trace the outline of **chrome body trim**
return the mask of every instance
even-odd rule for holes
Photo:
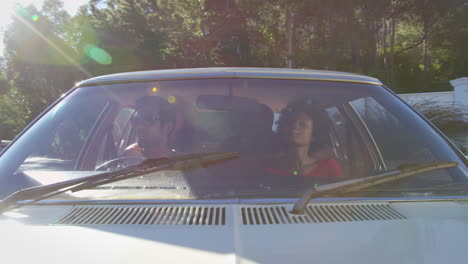
[[[192,69],[162,70],[122,73],[100,76],[79,82],[78,87],[117,83],[134,82],[144,82],[168,80],[199,79],[234,78],[284,79],[307,80],[346,82],[369,84],[382,85],[380,81],[374,78],[366,76],[341,72],[322,71],[312,70],[284,69],[262,68],[196,68]]]

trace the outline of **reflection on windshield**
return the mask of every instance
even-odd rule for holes
[[[14,183],[0,187],[0,194],[4,196],[22,188],[63,181],[75,177],[98,174],[104,171],[116,171],[139,163],[145,159],[179,156],[196,153],[237,152],[242,158],[206,168],[201,167],[190,171],[170,170],[117,182],[85,192],[92,196],[106,188],[106,197],[114,199],[128,196],[161,199],[174,197],[195,199],[206,197],[233,195],[244,193],[277,193],[272,197],[278,197],[279,193],[287,197],[299,197],[308,186],[325,184],[384,173],[403,164],[458,160],[446,143],[412,112],[380,87],[364,84],[291,80],[229,79],[189,80],[121,84],[79,88],[37,122],[0,160],[0,166],[6,170],[0,181]],[[407,187],[456,182],[467,178],[459,168],[420,175],[400,184]]]

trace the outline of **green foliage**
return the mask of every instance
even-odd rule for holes
[[[28,117],[32,118],[36,116],[70,87],[72,83],[81,79],[83,74],[76,69],[76,53],[57,35],[61,30],[58,29],[58,24],[51,20],[42,12],[33,7],[27,7],[18,12],[13,22],[6,31],[4,36],[5,48],[6,68],[5,70],[7,78],[25,99],[22,105],[32,112]],[[57,13],[61,13],[50,6],[53,3],[60,3],[57,1],[46,1],[48,12]],[[35,21],[30,18],[34,15],[40,17]],[[61,19],[55,18],[59,23],[63,23],[63,16]]]
[[[91,0],[72,17],[64,11],[62,0],[46,0],[40,10],[32,6],[17,8],[15,21],[7,28],[4,37],[5,49],[1,67],[4,78],[0,78],[0,97],[10,101],[8,109],[12,109],[12,93],[22,96],[22,104],[29,114],[21,115],[28,122],[79,80],[98,75],[119,72],[169,68],[228,66],[273,67],[293,67],[355,72],[377,77],[399,93],[438,91],[451,89],[448,81],[465,75],[468,71],[468,9],[464,0],[429,1],[425,0],[392,1],[384,0],[138,0]],[[13,134],[22,125],[15,125],[6,133]],[[5,110],[2,111],[0,122],[3,122]]]
[[[11,139],[15,137],[27,124],[31,113],[26,105],[26,99],[16,88],[10,88],[8,93],[0,96],[0,137],[2,139]]]

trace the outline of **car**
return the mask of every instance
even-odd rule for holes
[[[175,262],[250,263],[461,263],[465,261],[468,229],[468,178],[467,161],[463,154],[443,133],[377,79],[352,73],[293,69],[253,68],[201,68],[147,71],[106,75],[82,81],[55,102],[22,131],[0,156],[0,244],[2,262],[7,263],[131,263]]]
[[[10,140],[1,140],[0,138],[0,152],[4,150],[11,142]]]

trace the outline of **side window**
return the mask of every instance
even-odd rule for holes
[[[132,129],[130,120],[134,113],[134,110],[129,108],[122,108],[117,115],[112,124],[105,134],[100,142],[97,155],[96,166],[98,166],[110,160],[117,158],[121,152],[123,152],[125,149],[131,142],[129,142],[129,135]]]
[[[276,113],[276,112],[272,114],[274,115],[273,118],[274,118],[272,126],[272,131],[276,133],[278,132],[278,122],[280,115],[280,113]]]
[[[337,107],[331,107],[326,109],[326,112],[330,121],[331,121],[331,126],[332,132],[330,136],[334,151],[336,157],[340,159],[348,159],[349,157],[348,153],[344,147],[349,144],[347,135],[346,137],[347,124]]]
[[[394,168],[402,164],[407,164],[409,159],[413,162],[426,162],[434,160],[436,158],[430,153],[429,149],[421,148],[421,144],[418,144],[418,139],[417,135],[405,134],[401,131],[409,131],[406,124],[397,118],[381,104],[373,98],[368,97],[352,101],[351,104],[355,111],[360,117],[367,127],[373,138],[386,164],[388,169]],[[408,150],[403,154],[400,147],[403,146]]]
[[[20,170],[29,170],[29,164],[35,164],[34,169],[39,170],[43,167],[49,170],[53,169],[62,170],[73,170],[74,167],[86,141],[87,141],[95,123],[106,104],[105,102],[95,102],[89,104],[85,109],[79,104],[69,106],[69,108],[62,109],[58,109],[54,116],[55,124],[53,124],[53,134],[43,138],[43,141],[38,142],[36,150],[31,153],[22,166]]]
[[[89,132],[89,127],[79,127],[79,125],[72,120],[65,120],[64,122],[60,123],[54,132],[50,146],[49,155],[54,158],[59,158],[65,160],[73,160],[77,158],[82,145],[84,143]]]
[[[352,123],[347,117],[344,110],[340,109],[337,107],[330,107],[325,110],[330,121],[331,135],[330,134],[334,155],[338,160],[346,177],[364,177],[372,174],[374,167],[373,161],[366,146],[357,132]]]
[[[123,108],[119,113],[113,123],[113,135],[115,146],[119,153],[125,149],[129,145],[128,138],[130,133],[132,129],[130,121],[135,112],[133,109],[127,108]]]

